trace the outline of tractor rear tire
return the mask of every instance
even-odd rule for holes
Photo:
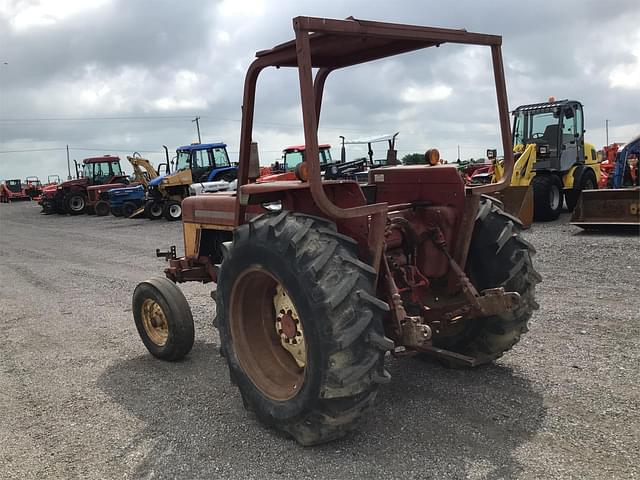
[[[112,215],[116,217],[120,217],[123,216],[122,207],[114,207],[110,209]]]
[[[590,190],[598,188],[598,184],[593,170],[589,169],[582,174],[580,181],[580,185],[578,190],[573,189],[565,194],[565,200],[567,208],[571,213],[577,204],[579,196],[583,190]]]
[[[79,215],[85,213],[87,206],[86,197],[80,193],[70,193],[65,197],[64,202],[66,213],[69,213],[71,215]]]
[[[194,325],[191,310],[187,301],[182,292],[173,282],[163,277],[156,277],[140,283],[134,291],[132,303],[135,325],[144,344],[151,354],[163,360],[174,361],[181,359],[191,350],[194,342]]]
[[[384,336],[382,318],[389,309],[387,303],[376,298],[375,270],[358,259],[356,241],[337,232],[335,224],[324,219],[285,211],[265,214],[234,230],[233,242],[223,243],[224,259],[221,266],[216,297],[222,354],[226,358],[232,380],[238,387],[246,408],[254,412],[263,423],[286,432],[303,445],[314,445],[342,437],[355,427],[360,417],[373,403],[379,384],[389,382],[390,376],[383,368],[384,353],[393,348],[393,342]],[[276,311],[281,292],[292,308]],[[291,343],[305,347],[292,354]],[[284,333],[285,316],[289,325],[289,333]]]
[[[556,220],[559,216],[561,212],[563,204],[563,186],[559,177],[553,174],[536,174],[533,178],[532,182],[534,198],[534,220],[547,221]]]
[[[166,202],[164,207],[163,214],[166,220],[171,221],[176,221],[182,219],[182,210],[181,203],[174,200]]]
[[[136,204],[136,203],[130,201],[126,201],[122,206],[121,215],[127,218],[128,218],[139,208]]]
[[[536,284],[540,282],[541,278],[532,265],[532,257],[535,253],[535,249],[521,237],[521,225],[515,218],[506,214],[490,199],[483,198],[480,205],[468,254],[467,267],[468,276],[479,291],[484,289],[502,287],[507,291],[518,292],[521,297],[521,304],[512,311],[498,315],[469,320],[463,330],[453,337],[434,338],[435,346],[475,358],[478,365],[488,363],[500,357],[520,340],[521,336],[528,331],[527,323],[533,312],[539,307],[534,298]]]
[[[109,202],[108,202],[104,200],[99,200],[95,205],[94,209],[97,216],[104,216],[108,215],[110,211],[110,207]]]
[[[161,218],[163,214],[163,205],[161,202],[154,200],[148,200],[145,205],[145,208],[144,212],[145,216],[151,220],[156,220]]]

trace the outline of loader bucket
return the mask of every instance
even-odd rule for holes
[[[510,186],[498,192],[489,194],[503,203],[505,212],[518,218],[522,223],[525,229],[530,227],[533,221],[534,206],[533,195],[533,190],[531,186]]]
[[[640,227],[640,188],[625,188],[620,189],[586,190],[582,191],[572,215],[570,223],[583,228],[594,228],[612,226]]]

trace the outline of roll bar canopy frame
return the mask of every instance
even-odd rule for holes
[[[332,71],[342,68],[447,43],[486,46],[490,46],[497,99],[501,135],[504,154],[505,175],[499,183],[467,188],[474,195],[501,190],[509,185],[514,163],[511,139],[510,121],[501,48],[502,36],[469,32],[462,29],[449,29],[359,20],[351,17],[345,20],[340,20],[301,16],[293,19],[294,40],[278,45],[271,49],[258,52],[245,77],[239,160],[239,194],[237,198],[236,225],[244,223],[246,206],[241,203],[243,186],[248,183],[249,163],[251,148],[256,86],[259,74],[266,67],[298,67],[309,185],[312,197],[320,209],[330,218],[339,219],[376,215],[386,212],[387,204],[375,204],[349,208],[339,208],[327,197],[322,186],[319,158],[317,133],[325,81]],[[318,69],[314,79],[313,68]]]

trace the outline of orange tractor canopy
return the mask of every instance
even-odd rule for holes
[[[140,282],[133,294],[134,322],[147,349],[158,358],[175,361],[188,353],[194,342],[192,311],[176,282],[196,281],[215,284],[216,317],[214,323],[220,334],[220,348],[247,409],[268,425],[284,431],[305,446],[325,442],[346,435],[373,403],[379,386],[391,380],[384,362],[385,355],[429,357],[450,364],[470,367],[494,361],[519,341],[536,306],[534,288],[540,278],[532,266],[533,248],[521,237],[519,220],[502,212],[501,204],[486,196],[509,185],[514,162],[501,50],[502,37],[459,30],[346,19],[298,17],[293,20],[295,40],[258,52],[245,77],[240,143],[238,190],[186,198],[183,203],[184,256],[178,258],[176,246],[155,253],[170,261],[164,277]],[[505,170],[503,180],[489,185],[465,186],[454,165],[384,166],[370,170],[366,185],[349,180],[322,180],[318,132],[324,86],[331,72],[346,67],[448,43],[488,46],[492,60]],[[253,126],[256,83],[262,70],[272,67],[292,67],[298,71],[305,141],[302,180],[257,183],[259,161]],[[418,363],[404,363],[406,368],[419,368]],[[436,158],[437,150],[424,148]]]

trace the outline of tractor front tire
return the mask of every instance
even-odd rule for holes
[[[144,212],[145,216],[151,220],[156,220],[162,218],[163,212],[163,203],[155,200],[148,200],[145,205],[145,209]]]
[[[157,277],[140,283],[134,291],[132,303],[135,325],[144,344],[151,354],[160,359],[170,361],[176,361],[182,359],[192,348],[194,341],[194,325],[191,310],[183,293],[173,282],[163,277]]]
[[[71,215],[79,215],[85,213],[87,206],[86,197],[80,193],[70,193],[65,197],[64,202],[65,208],[67,213]]]
[[[386,383],[390,378],[383,365],[384,353],[393,348],[393,342],[384,336],[382,318],[390,307],[376,297],[375,270],[358,259],[356,241],[337,232],[335,224],[324,219],[285,211],[265,214],[234,230],[233,242],[223,243],[224,259],[221,266],[216,298],[222,353],[227,360],[232,381],[237,385],[246,408],[254,412],[263,423],[286,432],[303,445],[314,445],[342,437],[355,427],[361,415],[372,405],[380,383]]]
[[[135,202],[127,201],[122,205],[121,215],[127,218],[129,218],[138,208],[138,207]]]
[[[108,215],[110,211],[110,207],[109,202],[108,202],[104,200],[99,200],[95,205],[94,209],[97,216],[104,216]]]
[[[182,215],[182,210],[181,203],[174,200],[166,202],[164,207],[163,214],[166,220],[171,221],[176,221],[181,219]]]
[[[42,205],[42,213],[46,215],[50,215],[57,212],[56,211],[55,203],[51,201],[47,200],[43,200]]]
[[[561,180],[557,175],[551,174],[536,174],[533,178],[532,183],[534,198],[534,220],[549,221],[557,219],[561,212],[563,204],[563,188]]]
[[[528,331],[527,323],[533,312],[539,307],[534,298],[536,284],[540,282],[541,278],[532,265],[532,257],[535,253],[534,248],[521,237],[521,224],[511,216],[507,215],[490,199],[483,197],[477,216],[469,250],[467,264],[467,274],[479,291],[491,288],[503,287],[507,291],[520,293],[521,302],[516,308],[503,314],[469,320],[461,332],[452,337],[433,338],[435,346],[475,358],[478,365],[488,363],[500,357],[520,340],[521,336]]]

